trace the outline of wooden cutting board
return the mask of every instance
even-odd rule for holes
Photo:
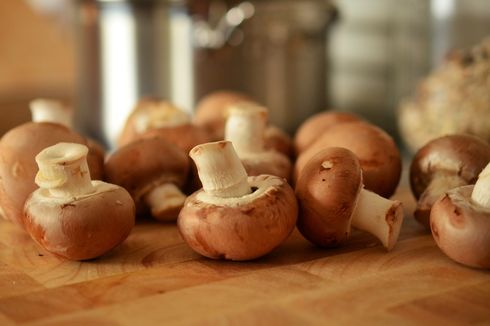
[[[0,222],[0,325],[20,324],[51,325],[96,325],[239,324],[265,325],[302,324],[426,324],[441,325],[470,323],[490,325],[490,272],[468,268],[453,262],[443,255],[435,245],[431,236],[410,217],[414,202],[407,188],[403,187],[395,196],[406,204],[406,217],[398,244],[392,252],[386,252],[375,239],[357,231],[344,247],[333,250],[321,250],[309,244],[297,231],[279,248],[267,257],[251,262],[230,262],[205,259],[194,253],[182,240],[175,226],[147,221],[139,223],[125,243],[109,254],[96,260],[85,262],[69,262],[52,256],[34,244],[22,230],[7,222]]]

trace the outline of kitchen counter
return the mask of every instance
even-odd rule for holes
[[[453,262],[441,253],[430,235],[409,216],[415,203],[406,187],[402,187],[395,196],[406,204],[406,216],[399,242],[393,251],[388,253],[369,235],[354,231],[350,241],[343,247],[332,250],[322,250],[310,245],[296,230],[285,244],[264,258],[250,262],[213,261],[199,256],[184,243],[174,225],[145,221],[140,221],[128,239],[118,248],[102,258],[85,262],[70,262],[54,257],[40,248],[19,228],[7,222],[0,222],[0,325],[23,323],[40,325],[51,324],[103,325],[182,324],[258,324],[262,325],[283,324],[407,324],[490,323],[490,272],[465,267]]]

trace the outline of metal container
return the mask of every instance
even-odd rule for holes
[[[327,0],[266,0],[245,2],[229,1],[97,0],[85,0],[78,3],[77,13],[79,49],[79,109],[76,118],[79,129],[111,146],[135,102],[141,97],[147,95],[158,96],[169,100],[191,113],[197,101],[203,96],[215,90],[224,89],[243,91],[269,107],[272,122],[290,132],[309,115],[326,108],[326,80],[327,30],[335,11]]]

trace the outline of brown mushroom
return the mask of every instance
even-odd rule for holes
[[[222,141],[200,145],[191,150],[190,155],[197,165],[203,188],[188,197],[179,215],[178,224],[180,233],[193,250],[207,257],[215,259],[248,260],[260,257],[270,252],[285,240],[294,228],[297,216],[297,205],[293,190],[283,179],[275,176],[267,175],[248,177],[238,157],[234,151],[231,142]]]
[[[199,101],[196,107],[194,122],[198,125],[207,129],[212,136],[211,139],[216,141],[224,139],[225,128],[228,112],[228,108],[240,102],[253,102],[251,98],[245,94],[231,91],[219,91],[209,94]],[[289,157],[293,157],[292,141],[288,134],[287,134],[277,127],[270,124],[265,131],[264,145],[266,149],[271,149],[280,152]]]
[[[160,134],[165,137],[171,142],[177,141],[177,145],[187,152],[201,141],[209,141],[209,136],[205,131],[198,127],[191,124],[189,115],[179,108],[168,102],[159,99],[151,98],[142,98],[136,105],[133,111],[127,119],[122,132],[118,140],[118,146],[123,146],[137,139],[145,137],[153,137],[156,133],[149,133],[149,131],[159,130]]]
[[[461,186],[475,183],[479,173],[490,160],[490,145],[476,136],[468,135],[448,135],[432,140],[420,149],[413,158],[410,169],[410,183],[413,194],[418,201],[414,215],[417,220],[428,229],[430,228],[429,221],[431,208],[434,202],[448,190]]]
[[[341,147],[346,148],[353,152],[359,160],[363,171],[363,177],[365,188],[387,198],[393,194],[399,182],[401,173],[401,158],[400,153],[393,139],[383,130],[371,124],[360,121],[355,122],[346,122],[329,128],[311,145],[298,157],[294,168],[295,180],[306,163],[318,152],[328,147]]]
[[[397,241],[403,219],[403,211],[401,202],[386,199],[372,192],[363,189],[361,166],[355,154],[344,148],[331,147],[321,151],[311,158],[302,171],[296,185],[295,191],[299,202],[298,230],[311,242],[321,247],[333,247],[339,245],[349,238],[351,226],[372,234],[377,237],[388,250],[392,249]]]
[[[29,103],[33,122],[47,122],[58,123],[72,130],[73,130],[73,109],[58,100],[42,98],[34,99]],[[89,148],[89,152],[87,156],[88,164],[90,168],[91,176],[93,180],[104,180],[104,170],[103,170],[105,155],[104,147],[96,141],[90,138],[86,138],[86,144]]]
[[[143,214],[146,208],[150,208],[152,217],[160,221],[175,221],[186,197],[181,190],[187,179],[189,168],[189,160],[186,154],[176,146],[159,137],[139,139],[120,148],[108,157],[105,166],[107,181],[122,186],[130,193],[136,204],[139,214]]]
[[[228,117],[225,129],[225,139],[232,142],[235,150],[249,176],[253,176],[267,174],[278,176],[289,180],[291,172],[291,163],[287,157],[281,153],[271,150],[266,150],[264,146],[264,133],[266,128],[268,113],[267,109],[252,102],[240,102],[229,107],[228,113]]]
[[[61,142],[72,142],[85,145],[86,141],[82,136],[62,125],[57,123],[43,122],[29,122],[14,128],[7,132],[0,140],[0,204],[5,214],[6,218],[22,226],[22,211],[26,199],[37,187],[34,181],[37,170],[37,166],[35,160],[35,156],[43,149]],[[90,164],[89,167],[91,171],[101,169],[97,166]]]
[[[294,146],[296,154],[298,155],[307,149],[311,144],[315,142],[320,135],[329,128],[336,125],[346,122],[360,121],[361,119],[356,115],[349,113],[330,111],[315,114],[303,122],[299,127],[294,138]]]
[[[490,164],[488,164],[485,169],[481,172],[475,185],[470,185],[458,187],[448,191],[433,204],[430,216],[430,224],[433,236],[440,249],[449,257],[455,261],[468,266],[489,269],[490,267]]]
[[[34,191],[25,202],[24,213],[24,224],[27,231],[37,243],[53,254],[72,260],[84,260],[98,257],[108,252],[126,239],[134,225],[135,213],[134,203],[127,191],[118,186],[100,181],[91,181],[86,158],[89,149],[84,145],[72,143],[59,143],[43,150],[35,157],[40,169],[36,176],[36,182],[40,188]]]

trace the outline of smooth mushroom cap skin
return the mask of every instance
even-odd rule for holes
[[[58,199],[50,198],[45,189],[39,189],[32,193],[26,202],[24,216],[26,229],[35,241],[48,251],[58,256],[73,260],[84,260],[96,258],[108,252],[125,240],[134,226],[135,206],[128,192],[122,188],[99,181],[91,181],[97,191],[91,194],[78,198]]]
[[[256,176],[266,174],[277,176],[285,179],[289,181],[291,176],[291,172],[292,168],[291,163],[287,157],[280,153],[272,151],[261,153],[260,154],[242,155],[240,158],[243,165],[249,176]]]
[[[301,124],[296,133],[294,139],[294,147],[295,151],[298,155],[309,147],[324,131],[333,126],[341,123],[357,121],[361,120],[361,118],[353,114],[349,113],[330,111],[318,113],[310,117]]]
[[[281,153],[289,158],[293,158],[294,156],[293,143],[291,137],[285,132],[279,128],[273,125],[269,125],[265,130],[264,135],[264,145],[265,149],[277,151],[277,152]]]
[[[264,175],[255,177],[247,177],[251,187],[260,187],[260,183],[271,182],[273,185],[267,187],[259,197],[252,201],[241,198],[224,199],[235,203],[229,205],[205,202],[200,199],[207,197],[202,189],[188,197],[184,206],[179,215],[178,222],[179,231],[187,243],[197,252],[204,256],[214,259],[225,259],[241,261],[254,259],[267,254],[284,241],[294,229],[297,217],[297,204],[294,192],[288,184],[278,177]],[[248,196],[254,196],[254,192]],[[240,199],[243,203],[237,203]]]
[[[479,207],[471,203],[471,196],[474,186],[469,185],[450,190],[433,205],[430,216],[430,223],[432,234],[439,248],[449,257],[455,261],[468,266],[489,269],[490,267],[490,210]]]
[[[70,142],[82,144],[86,144],[85,138],[64,126],[60,124],[56,123],[43,122],[39,123],[33,122],[29,122],[12,129],[5,134],[0,141],[0,205],[5,212],[6,218],[20,225],[23,225],[23,207],[27,198],[37,187],[34,181],[38,168],[35,161],[35,157],[39,152],[45,148],[60,142]],[[91,161],[89,164],[90,172],[100,170],[100,167],[94,165]]]
[[[299,204],[298,228],[305,238],[317,245],[323,247],[336,247],[347,239],[350,234],[352,216],[355,209],[358,195],[362,188],[362,174],[359,162],[353,153],[343,148],[330,147],[320,152],[311,159],[302,171],[296,185],[295,191]]]
[[[304,166],[315,154],[328,147],[342,147],[348,149],[354,153],[359,160],[363,173],[363,180],[366,189],[374,192],[383,197],[388,198],[394,193],[400,180],[402,165],[400,153],[393,139],[383,130],[371,124],[361,121],[347,122],[333,126],[325,131],[313,144],[298,157],[294,169],[294,175],[293,179],[296,180]]]
[[[135,141],[120,148],[109,156],[106,162],[105,168],[107,181],[125,188],[131,195],[135,201],[140,213],[143,205],[141,201],[143,195],[156,186],[163,183],[172,183],[181,189],[187,180],[189,169],[189,159],[187,155],[176,146],[159,137],[136,140]]]
[[[475,136],[459,134],[457,135],[448,135],[432,140],[420,149],[413,158],[410,168],[410,185],[415,198],[418,200],[431,181],[435,172],[440,171],[446,172],[449,174],[455,174],[463,179],[469,184],[475,183],[480,172],[490,160],[490,144]]]

